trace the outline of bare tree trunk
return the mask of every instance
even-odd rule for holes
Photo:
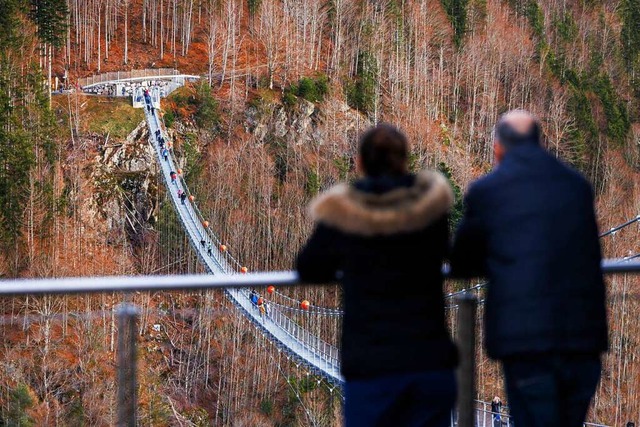
[[[98,31],[98,35],[97,39],[98,43],[97,54],[98,55],[97,62],[97,72],[100,73],[101,67],[101,12],[101,8],[99,5],[98,10],[98,26],[97,24]]]
[[[142,16],[142,24],[143,38],[143,42],[146,43],[147,41],[147,18],[148,0],[143,0],[143,4],[142,11],[143,15]]]
[[[163,39],[164,31],[164,7],[163,0],[159,0],[160,2],[160,59],[161,61],[164,57],[164,37]]]
[[[266,56],[268,77],[269,81],[269,89],[273,89],[274,77],[278,56],[277,56],[280,46],[284,39],[285,35],[282,28],[284,20],[279,7],[279,2],[272,0],[263,0],[260,7],[260,18],[259,37],[264,47]]]
[[[128,12],[129,0],[125,0],[125,7],[124,28],[125,28],[124,33],[124,65],[128,64]]]
[[[51,108],[52,98],[52,89],[51,85],[52,75],[52,48],[53,48],[51,44],[47,44],[46,43],[45,48],[46,50],[48,46],[47,58],[48,78],[48,94],[49,108]]]
[[[213,77],[214,61],[218,50],[217,46],[218,18],[214,10],[214,5],[210,3],[209,8],[209,23],[208,46],[208,77],[209,85],[213,85]]]

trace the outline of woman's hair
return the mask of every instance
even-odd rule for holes
[[[385,175],[396,176],[402,175],[407,172],[408,150],[408,142],[406,136],[394,126],[387,124],[380,124],[369,129],[362,134],[359,144],[359,151],[361,159],[361,165],[365,174],[369,176],[376,177]]]

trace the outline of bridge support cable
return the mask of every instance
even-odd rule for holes
[[[312,334],[293,321],[276,307],[272,307],[268,315],[262,314],[249,299],[249,294],[246,289],[228,288],[224,291],[234,305],[282,350],[289,353],[291,357],[303,364],[311,371],[325,378],[336,385],[341,385],[343,381],[340,374],[339,353],[337,348]],[[196,206],[189,200],[185,200],[183,204],[178,195],[178,190],[188,191],[181,178],[171,179],[171,172],[175,173],[177,169],[172,150],[168,150],[165,157],[155,138],[157,129],[166,137],[155,109],[145,109],[145,115],[149,132],[150,143],[154,149],[164,183],[179,220],[193,248],[202,264],[208,272],[215,275],[229,274],[237,271],[221,252],[219,239],[204,226]],[[214,241],[216,246],[211,245],[211,255],[209,255],[209,245]]]
[[[599,235],[600,238],[605,237],[609,235],[613,235],[618,231],[628,226],[640,221],[640,215],[637,215],[637,216],[617,226],[613,227],[607,231]]]

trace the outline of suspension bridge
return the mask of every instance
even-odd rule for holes
[[[181,200],[177,192],[190,193],[184,180],[178,178],[176,163],[171,150],[161,148],[155,139],[156,131],[169,143],[169,139],[161,124],[155,109],[145,109],[145,113],[150,135],[150,142],[154,148],[168,192],[178,217],[191,244],[201,262],[208,272],[215,275],[248,271],[246,267],[242,267],[227,251],[223,252],[224,245],[209,227],[192,200]],[[274,342],[291,356],[305,365],[310,370],[324,377],[332,383],[339,385],[343,382],[340,373],[338,348],[322,340],[301,327],[284,314],[280,306],[272,303],[268,315],[262,314],[252,302],[247,289],[230,288],[225,290],[228,297],[248,318]]]

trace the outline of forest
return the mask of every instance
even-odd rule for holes
[[[640,214],[640,124],[637,118],[640,105],[640,0],[0,0],[0,211],[0,278],[193,273],[203,271],[172,211],[146,139],[142,113],[125,101],[83,95],[76,84],[79,78],[110,71],[166,67],[201,76],[200,82],[181,88],[162,102],[163,116],[188,183],[202,211],[231,252],[252,271],[291,269],[295,254],[312,228],[305,208],[312,197],[336,183],[355,179],[354,156],[358,132],[377,122],[395,123],[410,137],[412,170],[435,168],[447,174],[457,194],[452,227],[462,214],[462,195],[471,181],[492,169],[492,126],[499,114],[513,108],[527,108],[540,117],[549,151],[585,174],[594,186],[601,232]],[[142,312],[139,330],[140,425],[216,425],[253,426],[340,425],[340,393],[285,359],[219,292],[132,294]],[[0,299],[0,425],[114,425],[116,323],[113,308],[126,297],[120,294]],[[588,421],[617,426],[640,418],[640,311],[638,278],[617,274],[607,278],[611,344],[603,375]],[[638,253],[638,224],[602,239],[604,256],[611,259]],[[479,349],[479,400],[504,395],[499,370]],[[332,285],[320,288],[283,290],[290,298],[329,307],[339,306],[340,289]],[[451,282],[449,291],[476,284]],[[53,92],[61,87],[75,89],[63,94]],[[336,335],[340,327],[332,323],[327,327]]]

